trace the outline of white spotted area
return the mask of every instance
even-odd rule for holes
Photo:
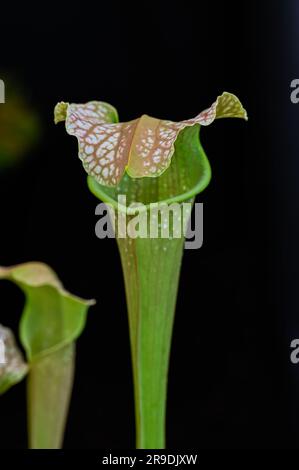
[[[84,163],[85,168],[90,175],[95,177],[100,183],[108,185],[116,185],[123,174],[126,162],[121,157],[123,154],[123,146],[125,141],[122,137],[122,125],[114,125],[109,124],[101,126],[97,126],[97,130],[92,126],[87,133],[84,139],[80,139],[81,157]]]
[[[158,120],[144,116],[128,123],[111,123],[113,110],[108,104],[97,102],[91,102],[84,105],[69,105],[66,126],[69,134],[76,136],[79,142],[79,156],[88,174],[94,177],[99,183],[110,186],[118,185],[126,167],[131,177],[158,176],[164,172],[170,164],[174,151],[175,142],[180,132],[186,127],[198,124],[206,126],[210,124],[218,117],[240,117],[247,118],[246,112],[236,96],[224,92],[209,108],[203,111],[194,118],[179,122],[174,122],[167,120]]]
[[[69,119],[72,120],[72,115],[76,121],[81,120],[81,123],[87,120],[90,121],[95,121],[98,123],[105,123],[110,122],[110,118],[112,111],[112,107],[105,103],[93,101],[84,105],[80,104],[72,104],[69,106],[70,110],[69,115]]]
[[[96,102],[92,102],[85,105],[70,105],[70,110],[66,124],[68,133],[77,137],[79,144],[79,156],[83,163],[84,167],[88,174],[94,177],[99,183],[112,186],[117,185],[123,174],[127,162],[126,158],[129,151],[130,144],[133,136],[133,130],[136,124],[135,123],[115,124],[107,123],[108,118],[107,114],[110,110]]]
[[[180,122],[164,121],[160,121],[159,125],[156,130],[155,135],[153,135],[153,130],[149,128],[144,130],[142,137],[136,145],[136,149],[142,161],[142,171],[140,171],[140,166],[138,166],[138,171],[137,176],[157,176],[163,173],[169,167],[174,151],[174,145],[178,135],[182,129],[188,126],[193,126],[197,124],[205,126],[210,125],[217,117],[246,117],[246,113],[243,109],[237,97],[227,93],[223,93],[209,108],[203,111],[194,118]]]
[[[135,177],[146,176],[156,176],[164,171],[168,166],[174,151],[173,145],[178,132],[175,128],[171,127],[164,121],[157,120],[157,125],[155,129],[145,126],[140,134],[137,142],[135,142],[134,149],[134,153],[136,156],[132,161],[130,167],[131,172]]]
[[[158,176],[166,170],[170,164],[174,151],[174,145],[178,135],[181,130],[188,125],[194,125],[196,122],[186,121],[178,123],[170,121],[161,121],[157,120],[157,125],[153,131],[153,128],[144,126],[135,145],[134,153],[138,156],[130,161],[130,174],[135,177],[150,176]]]

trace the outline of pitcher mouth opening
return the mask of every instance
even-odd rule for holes
[[[178,139],[174,155],[170,166],[162,175],[155,177],[132,178],[127,174],[125,174],[117,187],[109,187],[99,184],[93,177],[88,176],[88,186],[91,192],[99,199],[104,202],[108,203],[115,209],[130,215],[136,214],[136,209],[139,212],[150,209],[153,205],[161,203],[169,204],[191,200],[208,186],[211,178],[211,168],[205,153],[199,140],[199,128],[195,126],[182,132]],[[119,203],[119,195],[126,195],[126,200],[125,205]],[[140,208],[134,208],[138,203],[144,206]],[[185,146],[188,138],[188,153]]]

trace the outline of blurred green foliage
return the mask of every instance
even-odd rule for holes
[[[36,144],[40,137],[41,127],[40,118],[36,110],[31,107],[24,94],[16,83],[5,80],[6,94],[6,102],[0,105],[0,169],[12,167],[20,162],[28,153],[32,147]]]

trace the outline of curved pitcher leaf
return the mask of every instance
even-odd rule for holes
[[[79,145],[79,156],[88,175],[88,185],[92,193],[109,206],[121,259],[125,283],[129,321],[135,400],[136,436],[137,448],[165,448],[165,426],[168,367],[172,332],[182,256],[187,223],[195,196],[205,189],[211,179],[211,169],[199,139],[200,127],[210,125],[216,118],[231,117],[247,119],[247,114],[236,95],[224,92],[210,107],[194,118],[179,123],[151,118],[145,115],[133,121],[121,124],[116,122],[117,115],[109,116],[100,102],[91,102],[84,105],[64,105],[63,112],[57,117],[62,105],[56,107],[56,121],[65,120],[67,133],[77,137]],[[139,224],[144,220],[145,234],[139,228],[131,237],[131,227]],[[162,207],[174,213],[165,220],[162,214]],[[151,227],[157,225],[156,236],[151,235]],[[167,229],[166,237],[162,232],[165,225]]]
[[[33,262],[6,268],[0,268],[0,278],[12,281],[22,289],[26,298],[23,312],[20,323],[20,338],[29,363],[28,390],[28,416],[30,448],[58,448],[62,445],[63,436],[73,381],[75,350],[75,341],[81,333],[85,325],[87,310],[95,301],[87,301],[72,295],[65,290],[55,273],[46,264]]]

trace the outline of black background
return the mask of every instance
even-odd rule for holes
[[[289,342],[299,336],[298,281],[298,150],[296,125],[299,111],[290,101],[290,82],[298,73],[298,32],[299,11],[295,1],[271,1],[224,2],[211,0],[192,2],[140,2],[136,7],[126,1],[62,4],[55,8],[52,2],[33,7],[13,5],[2,11],[0,35],[0,71],[2,79],[12,74],[22,83],[27,99],[42,116],[44,134],[39,144],[20,167],[0,174],[1,227],[0,236],[0,263],[6,265],[32,260],[45,261],[56,270],[68,290],[84,297],[97,299],[98,304],[89,311],[87,327],[78,342],[76,378],[65,439],[65,448],[134,448],[134,417],[129,342],[122,274],[115,240],[97,240],[94,233],[96,200],[87,190],[85,174],[77,157],[77,141],[66,135],[63,125],[53,126],[53,108],[57,101],[83,102],[94,99],[110,102],[117,108],[123,122],[145,113],[157,117],[179,120],[191,117],[212,103],[223,90],[231,91],[239,97],[250,115],[248,123],[238,120],[222,120],[202,131],[202,141],[212,165],[213,177],[210,185],[198,198],[204,205],[204,246],[199,250],[185,251],[178,299],[170,366],[167,427],[167,443],[170,448],[286,448],[299,446],[298,368],[289,361]],[[0,448],[26,448],[25,383],[15,387],[0,399]],[[0,287],[1,323],[17,329],[23,298],[15,287],[3,282]]]

